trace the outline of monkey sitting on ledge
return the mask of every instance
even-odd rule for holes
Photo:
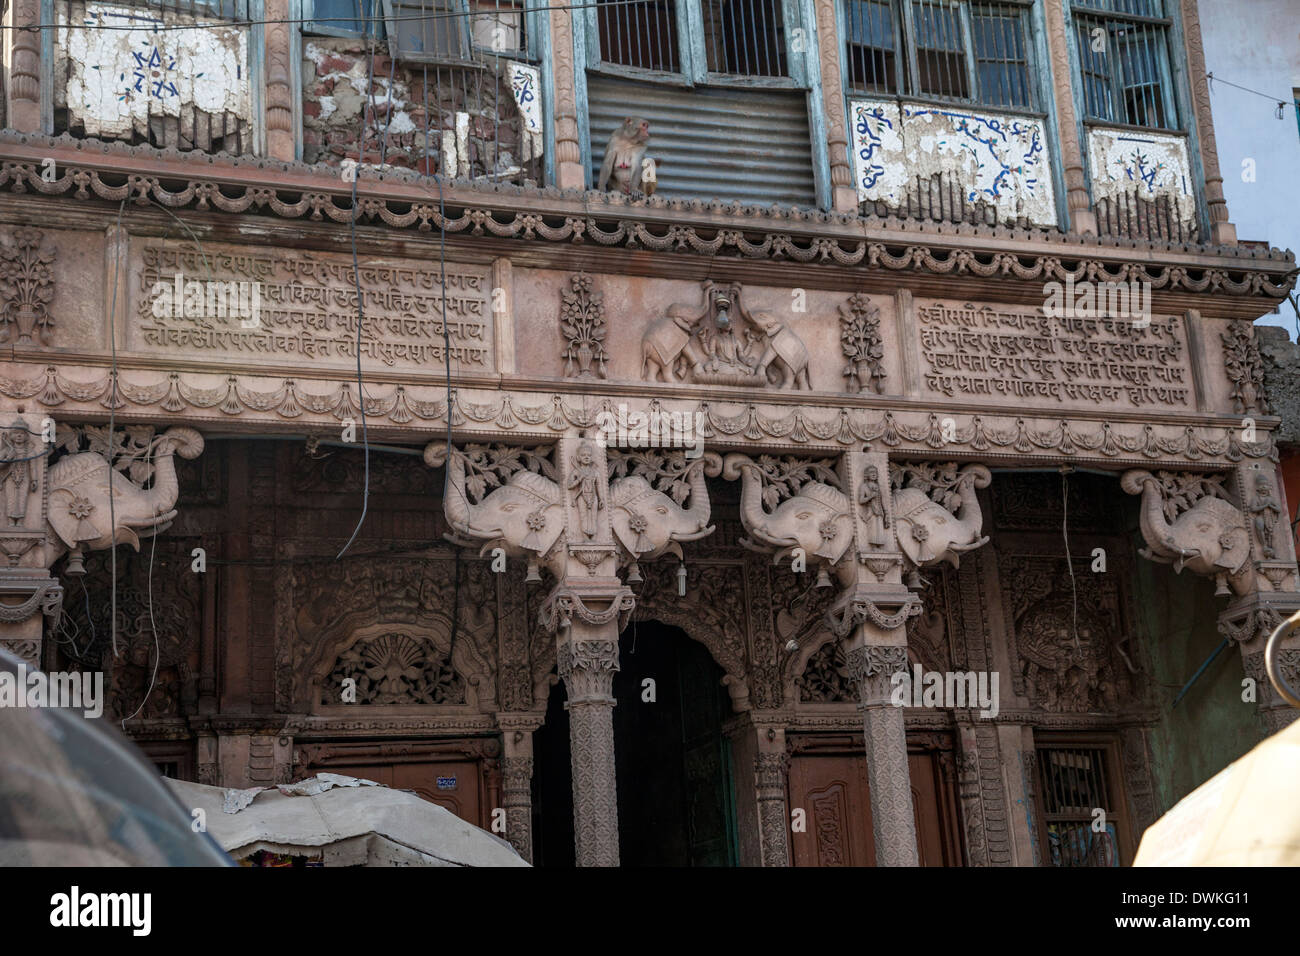
[[[607,144],[597,186],[600,191],[609,190],[612,178],[613,188],[626,194],[652,196],[657,185],[655,160],[645,155],[649,134],[648,122],[644,119],[629,117],[612,134]]]

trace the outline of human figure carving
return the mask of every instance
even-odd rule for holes
[[[1253,503],[1249,509],[1254,516],[1253,523],[1264,557],[1270,559],[1276,559],[1275,531],[1278,518],[1282,512],[1272,493],[1270,480],[1264,473],[1258,473],[1255,480],[1255,494]]]
[[[616,190],[629,195],[637,194],[652,195],[656,186],[655,177],[645,175],[648,168],[653,168],[654,161],[650,160],[647,168],[646,145],[649,137],[648,121],[640,118],[628,117],[611,135],[605,149],[604,159],[597,183],[597,190],[607,191],[612,181]]]
[[[9,524],[17,526],[22,524],[26,516],[28,495],[39,488],[33,463],[33,443],[26,427],[21,420],[0,431],[0,486],[3,490],[5,511]]]
[[[887,530],[889,526],[888,516],[885,511],[877,467],[873,465],[867,465],[858,492],[858,503],[863,509],[868,530],[868,540],[871,545],[880,547],[888,544]]]
[[[575,503],[578,511],[580,527],[585,537],[592,538],[597,534],[596,519],[599,510],[605,506],[604,496],[600,484],[599,470],[591,443],[583,441],[580,445],[575,457],[573,473],[568,486],[570,491],[575,491]]]

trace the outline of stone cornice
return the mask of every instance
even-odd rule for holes
[[[924,290],[926,280],[962,279],[964,294],[1031,284],[1059,281],[1147,281],[1164,308],[1197,307],[1197,297],[1214,293],[1217,305],[1207,314],[1256,315],[1282,298],[1295,282],[1295,258],[1282,252],[1080,237],[1051,232],[873,218],[792,207],[752,207],[735,203],[664,200],[632,202],[612,194],[452,182],[443,191],[449,248],[459,234],[510,253],[559,245],[567,262],[584,253],[622,268],[621,255],[646,250],[735,263],[770,263],[788,281],[790,263],[848,273],[841,282],[818,280],[825,285],[864,283],[863,271]],[[258,213],[269,237],[276,231],[268,215],[296,223],[286,234],[312,235],[321,226],[350,222],[350,187],[335,169],[254,159],[238,160],[58,138],[29,136],[0,132],[0,191],[91,201],[131,201],[133,226],[143,211],[166,217],[153,203],[169,209],[233,214]],[[363,224],[426,233],[442,224],[435,182],[415,174],[387,173],[370,179],[363,172],[359,190]],[[53,181],[41,178],[43,160],[55,160]]]
[[[1260,418],[1261,442],[1240,442],[1240,420],[1199,414],[1006,410],[926,403],[923,409],[905,400],[809,393],[764,397],[712,394],[695,402],[676,389],[654,397],[632,389],[619,398],[633,410],[697,411],[704,415],[702,434],[711,447],[837,452],[867,447],[924,457],[935,455],[989,462],[1044,460],[1103,463],[1108,467],[1169,463],[1183,469],[1220,469],[1243,459],[1277,459],[1270,431],[1278,419]],[[239,433],[326,433],[346,419],[359,419],[355,382],[224,373],[217,370],[195,373],[122,369],[118,377],[116,417],[119,422],[181,423]],[[456,440],[486,438],[514,443],[552,441],[566,433],[598,426],[597,415],[615,402],[569,395],[575,383],[535,390],[455,387],[452,424]],[[0,378],[0,396],[78,420],[105,420],[112,404],[111,370],[104,366],[50,365],[48,356],[31,364],[9,362]],[[385,382],[367,379],[367,415],[373,441],[410,441],[446,430],[446,387]],[[946,437],[941,414],[953,419],[953,429]]]

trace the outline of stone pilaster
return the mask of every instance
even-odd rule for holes
[[[1211,231],[1210,240],[1218,245],[1237,246],[1236,228],[1230,221],[1223,189],[1223,180],[1220,170],[1211,108],[1197,0],[1181,0],[1181,15],[1185,44],[1187,68],[1198,133]]]
[[[265,13],[268,22],[265,28],[265,80],[266,84],[265,117],[267,136],[267,154],[272,159],[292,162],[295,157],[295,129],[290,65],[291,57],[291,39],[289,27],[289,0],[266,0]]]
[[[498,723],[503,731],[502,782],[502,807],[505,811],[506,821],[505,837],[526,861],[533,863],[531,788],[534,764],[533,757],[533,734],[540,722],[536,714],[498,714]]]
[[[47,459],[42,416],[30,414],[9,414],[0,420],[0,645],[36,667],[42,667],[44,621],[56,625],[61,612],[62,588],[58,580],[48,573],[48,565],[59,556],[47,523],[49,500]]]
[[[840,212],[855,212],[858,207],[858,199],[849,158],[849,139],[846,120],[846,108],[841,74],[839,34],[836,28],[836,0],[814,0],[822,82],[822,97],[826,126],[833,210]]]
[[[10,68],[7,82],[8,108],[6,112],[6,125],[11,129],[28,133],[42,132],[41,101],[41,64],[40,60],[41,34],[39,30],[29,28],[40,23],[41,0],[12,0],[8,23],[14,28],[8,32],[10,45],[9,58]]]
[[[784,729],[772,727],[773,733],[769,735],[765,729],[760,728],[757,736],[758,748],[755,758],[755,780],[762,865],[766,867],[789,867],[789,812],[786,800],[786,782],[789,766],[789,758],[786,750]]]
[[[1077,132],[1077,118],[1072,89],[1072,74],[1069,55],[1069,40],[1066,31],[1063,7],[1064,0],[1045,0],[1044,9],[1052,70],[1052,93],[1057,116],[1059,134],[1058,138],[1066,189],[1070,232],[1074,234],[1097,234],[1097,221],[1086,186],[1083,151]]]
[[[889,635],[872,632],[868,624],[858,628],[847,656],[850,673],[858,688],[859,706],[862,713],[877,866],[919,866],[919,857],[912,802],[903,709],[890,702],[892,674],[907,668],[906,644],[876,642],[882,637],[905,638],[905,633]]]
[[[563,189],[583,189],[587,180],[582,162],[577,113],[574,58],[573,13],[567,0],[556,0],[551,6],[550,17],[553,58],[554,115],[556,143],[556,185]]]

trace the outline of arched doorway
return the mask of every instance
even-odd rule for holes
[[[730,699],[721,683],[724,673],[705,649],[679,629],[652,621],[632,623],[620,638],[620,670],[614,680],[614,723],[621,863],[625,866],[724,866],[737,864],[734,786],[729,742],[722,732],[722,723],[731,713]],[[537,863],[550,867],[574,864],[568,717],[563,684],[556,684],[549,701],[546,722],[537,737],[534,805]]]

